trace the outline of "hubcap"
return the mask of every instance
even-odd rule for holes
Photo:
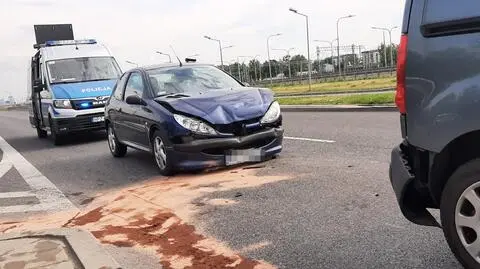
[[[457,233],[463,245],[469,254],[480,264],[480,198],[479,194],[480,190],[480,182],[477,182],[466,189],[458,199],[455,212],[455,222]]]
[[[116,148],[116,141],[114,132],[112,127],[109,127],[108,130],[108,140],[109,146],[111,151],[114,152]]]
[[[167,158],[164,144],[160,137],[156,136],[154,140],[154,153],[156,162],[160,169],[164,169],[166,166],[166,160]]]

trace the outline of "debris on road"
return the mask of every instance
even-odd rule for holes
[[[243,194],[239,192],[238,191],[235,195],[236,199],[238,197],[241,197]]]
[[[238,173],[231,173],[226,171],[190,176],[180,176],[167,180],[163,178],[154,178],[146,183],[115,191],[99,194],[77,217],[75,212],[63,212],[33,217],[22,222],[16,223],[14,227],[6,221],[0,223],[0,229],[10,227],[11,231],[18,232],[53,228],[62,226],[80,228],[89,231],[104,244],[110,244],[121,247],[130,247],[151,249],[157,253],[164,268],[183,268],[187,267],[200,268],[276,268],[263,261],[252,260],[244,257],[217,240],[201,234],[196,230],[194,217],[196,213],[201,213],[202,208],[195,204],[198,199],[210,193],[258,186],[273,182],[290,179],[286,176],[256,176],[253,170],[238,169]],[[233,204],[237,202],[225,199],[203,199],[201,203],[217,206]],[[236,196],[242,194],[237,192]]]
[[[95,199],[91,197],[86,199],[85,199],[80,202],[80,205],[86,205],[90,203]]]

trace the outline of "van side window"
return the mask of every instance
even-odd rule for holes
[[[125,98],[131,95],[137,95],[141,97],[143,96],[144,89],[144,85],[142,76],[139,72],[135,72],[131,74],[129,78],[126,86],[124,98]]]
[[[423,21],[424,24],[436,23],[469,18],[480,17],[480,1],[470,0],[457,0],[453,1],[449,0],[428,0],[425,5]]]
[[[123,94],[125,86],[125,83],[127,79],[128,75],[127,73],[124,73],[118,80],[113,91],[113,97],[118,100],[120,101],[123,100]]]

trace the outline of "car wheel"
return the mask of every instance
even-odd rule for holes
[[[440,209],[442,226],[447,241],[452,251],[465,268],[480,268],[480,159],[476,159],[459,167],[448,180],[442,193]]]
[[[38,138],[41,138],[42,139],[47,137],[48,135],[47,131],[40,128],[41,127],[36,127],[37,134]]]
[[[108,127],[107,133],[108,139],[108,143],[111,154],[115,157],[123,157],[126,155],[127,151],[127,146],[119,142],[115,134],[113,127],[109,124]]]
[[[49,123],[51,134],[52,139],[54,143],[54,145],[61,145],[63,141],[63,137],[57,133],[55,131],[53,127],[53,122],[51,118],[49,118]]]
[[[173,174],[173,169],[170,160],[168,152],[166,149],[165,140],[160,134],[160,132],[156,131],[153,136],[152,141],[153,152],[155,161],[159,169],[161,174],[165,176],[168,176]]]

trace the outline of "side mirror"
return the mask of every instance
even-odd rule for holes
[[[146,105],[145,101],[140,97],[137,95],[129,95],[131,96],[127,96],[126,101],[127,104],[134,105]]]
[[[34,92],[38,93],[39,92],[43,91],[45,87],[44,88],[44,84],[43,84],[41,79],[35,79],[33,82],[33,88]]]

